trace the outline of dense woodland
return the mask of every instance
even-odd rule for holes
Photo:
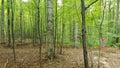
[[[102,67],[102,62],[101,61],[103,53],[108,54],[107,51],[115,53],[116,56],[112,57],[111,59],[115,57],[119,61],[115,68],[119,68],[120,52],[119,47],[120,49],[120,39],[119,41],[120,34],[119,30],[120,30],[119,26],[120,26],[119,22],[120,4],[119,0],[0,0],[0,52],[1,50],[0,56],[0,60],[2,60],[2,58],[4,62],[0,61],[0,62],[1,68],[32,68],[114,68],[109,65],[108,66],[110,67]],[[55,67],[46,63],[50,63],[54,62],[56,66],[56,59],[58,59],[58,57],[63,58],[60,56],[65,56],[66,53],[76,54],[80,56],[81,60],[78,59],[74,62],[78,64],[73,64],[77,66],[69,67],[70,63],[69,65],[65,67],[60,67],[58,64],[58,67]],[[31,65],[26,64],[27,67],[18,64],[19,57],[22,55],[28,55],[24,53],[28,52],[26,51],[29,51],[31,56],[34,54],[37,54],[37,64],[32,67],[28,67]],[[95,60],[98,63],[94,63],[94,58],[93,57],[94,51],[97,55],[98,60]],[[5,58],[4,54],[8,55],[8,52],[11,56],[12,60],[9,60],[9,58]],[[34,50],[30,52],[29,49],[33,48],[32,49]],[[24,50],[24,52],[20,54],[18,53],[23,51]],[[47,64],[48,67],[45,67],[45,64]],[[116,62],[111,60],[112,63]],[[76,51],[80,52],[82,53],[77,53]],[[34,64],[36,62],[34,62],[30,64]],[[35,53],[30,53],[33,52],[36,51]],[[13,63],[13,65],[8,63]],[[4,59],[3,58],[1,55],[3,55]],[[4,63],[3,66],[1,63]],[[108,64],[103,64],[103,65],[107,65]],[[19,50],[19,49],[23,49],[23,50]],[[72,49],[76,49],[75,51]],[[21,62],[22,64],[25,62]],[[35,60],[35,57],[34,59],[31,60]],[[83,62],[80,64],[78,63]],[[22,59],[25,60],[27,59]],[[81,62],[76,62],[79,61]],[[68,62],[63,62],[66,63]]]

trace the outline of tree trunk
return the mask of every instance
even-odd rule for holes
[[[78,43],[77,37],[78,29],[77,31],[78,27],[77,29],[77,24],[78,23],[74,22],[74,47],[77,48],[78,48],[78,46],[77,41]]]
[[[42,47],[41,49],[42,44],[41,39],[41,34],[40,25],[41,27],[40,22],[40,7],[39,3],[40,5],[40,0],[37,0],[37,22],[38,32],[39,44],[39,55],[40,61],[39,59],[40,64],[40,68],[42,68],[42,61],[41,52],[42,50],[41,51]]]
[[[112,17],[111,19],[112,15],[111,17],[111,0],[109,2],[109,7],[108,20],[108,32],[112,32],[111,31],[110,29],[112,25],[110,24],[112,24],[111,21]],[[109,37],[108,36],[108,38],[109,38]]]
[[[52,6],[53,1],[52,0],[48,0],[47,3],[47,57],[51,59],[52,61],[54,59],[53,50],[53,13],[52,9],[53,5]]]
[[[44,6],[45,10],[44,8],[45,12],[44,14],[45,16],[45,41],[46,51],[46,53],[48,49],[47,42],[47,0],[44,0]]]
[[[12,45],[13,50],[14,62],[15,64],[16,62],[16,57],[15,48],[14,41],[15,43],[14,32],[14,10],[15,12],[14,7],[15,9],[14,5],[15,7],[14,2],[15,4],[14,0],[13,1],[11,0],[11,12],[12,16],[11,20],[11,24],[12,36],[12,41],[13,47]]]
[[[104,20],[105,12],[106,4],[106,0],[105,1],[104,3],[103,1],[104,5],[102,9],[104,10],[101,11],[102,15],[101,20],[99,31],[99,44],[101,47],[102,43],[101,45],[101,39],[103,36],[103,28],[102,30]],[[99,48],[98,61],[98,68],[100,68],[100,64],[101,54],[101,48]],[[102,5],[102,0],[101,2],[101,7]]]
[[[58,20],[57,13],[57,0],[55,0],[55,17],[54,30],[54,55],[55,57],[56,50],[56,46],[57,34],[57,27],[58,29],[57,25],[58,27],[57,22],[57,18]]]
[[[119,34],[118,24],[119,20],[119,0],[117,0],[117,4],[116,8],[117,6],[116,13],[116,19],[115,28],[115,32],[117,36],[116,38],[115,36],[116,42],[117,44],[119,40],[118,34]]]
[[[84,64],[85,68],[89,68],[88,61],[88,54],[86,44],[86,28],[85,15],[85,5],[84,0],[81,0],[81,4],[82,12],[81,11],[82,17],[82,39],[83,49],[84,59],[84,63],[85,65]]]
[[[62,34],[61,41],[62,43],[60,45],[60,53],[61,55],[63,51],[64,41],[64,33],[65,25],[66,24],[62,23]]]
[[[22,0],[20,0],[20,42],[22,46]]]
[[[1,42],[4,43],[5,41],[5,29],[4,25],[5,27],[4,20],[4,0],[2,0],[1,3],[2,7],[1,14]]]
[[[8,47],[10,47],[11,42],[10,29],[10,6],[7,7],[7,12],[8,24]],[[7,0],[7,4],[10,5],[10,0]]]

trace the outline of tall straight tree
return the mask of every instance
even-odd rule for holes
[[[111,10],[111,3],[112,5],[111,0],[109,0],[109,7],[108,20],[108,32],[112,31],[110,29],[112,23],[111,22],[112,17]],[[108,38],[109,38],[109,37],[108,36]]]
[[[62,51],[64,43],[64,31],[65,27],[64,20],[64,0],[62,0],[63,4],[62,2],[63,6],[62,8],[63,10],[61,21],[62,25],[61,23],[62,27],[62,31],[61,34],[62,32],[61,39],[60,50],[60,54],[62,54]]]
[[[40,61],[39,59],[40,67],[41,68],[42,68],[42,62],[41,57],[41,53],[42,49],[41,51],[42,47],[41,49],[42,44],[41,40],[41,36],[40,23],[40,7],[39,3],[40,5],[40,0],[37,0],[37,22],[38,26],[37,24],[38,29],[38,33],[39,43],[39,55]]]
[[[63,51],[64,39],[64,34],[65,30],[64,32],[65,26],[65,24],[63,22],[63,17],[62,20],[62,33],[61,37],[62,35],[61,40],[60,49],[60,53],[61,55]]]
[[[45,21],[45,24],[43,25],[47,25],[47,0],[44,0],[44,9],[45,11],[44,16],[45,20],[44,18]],[[48,50],[47,43],[47,26],[45,26],[45,40],[46,52]]]
[[[99,27],[99,41],[100,39],[99,44],[102,45],[101,42],[101,40],[100,40],[103,36],[103,29],[102,29],[105,16],[105,12],[106,4],[106,0],[103,1],[105,2],[101,1],[100,5],[101,4],[102,7],[102,2],[104,4],[102,10],[102,12],[100,13],[102,13],[100,26]],[[98,63],[98,68],[100,68],[100,61],[101,57],[100,52],[101,54],[101,48],[99,48]]]
[[[8,29],[7,27],[8,31],[8,47],[10,47],[11,40],[10,31],[10,7],[11,3],[10,5],[10,0],[7,0],[7,4],[8,4],[7,8],[7,12],[8,24]]]
[[[118,30],[119,32],[118,28],[119,16],[119,0],[117,0],[117,3],[116,8],[117,6],[116,11],[116,19],[115,28],[115,32],[117,36],[117,37],[114,38],[117,40],[115,40],[117,44],[119,40],[118,34],[119,34]]]
[[[74,28],[73,32],[74,36],[74,47],[77,48],[78,46],[78,42],[77,44],[78,38],[77,40],[78,35],[77,37],[78,31],[78,29],[76,21],[73,21],[74,23]],[[74,5],[74,9],[76,10],[77,9],[76,4],[76,0],[75,0]],[[75,18],[73,19],[75,20]]]
[[[84,56],[84,60],[85,68],[89,68],[88,61],[88,56],[86,44],[86,27],[85,14],[85,5],[84,0],[81,0],[81,4],[82,12],[81,11],[82,17],[82,40],[83,48]]]
[[[78,40],[77,39],[77,35],[78,31],[77,28],[78,30],[77,24],[78,23],[74,22],[74,47],[77,48],[78,46],[77,42]]]
[[[15,5],[15,0],[11,0],[11,16],[12,14],[11,20],[11,24],[12,36],[12,43],[13,47],[12,45],[14,58],[14,63],[16,63],[16,57],[15,48],[14,41],[15,43],[14,34],[14,13],[15,9],[14,11]]]
[[[20,42],[22,46],[22,0],[20,0]]]
[[[5,27],[4,20],[4,0],[2,0],[1,3],[2,7],[1,14],[1,41],[2,43],[5,42],[5,30],[4,27],[5,29],[4,25]]]
[[[53,0],[47,0],[47,57],[49,57],[52,61],[54,59],[53,48],[53,10],[52,12],[53,8],[52,10],[53,6]]]
[[[55,0],[55,16],[53,17],[55,17],[54,30],[54,57],[56,52],[55,48],[56,50],[56,46],[57,34],[57,30],[58,29],[57,25],[58,27],[57,23],[58,25],[57,20],[58,20],[57,13],[58,12],[57,9],[57,0]]]
[[[88,54],[86,44],[86,18],[85,20],[86,16],[85,11],[92,5],[99,0],[96,0],[91,3],[86,7],[85,8],[85,4],[84,0],[81,0],[81,6],[82,12],[81,10],[82,20],[82,42],[83,48],[84,60],[84,64],[85,68],[89,68],[88,59]]]

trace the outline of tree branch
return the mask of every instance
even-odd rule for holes
[[[86,10],[92,5],[98,1],[99,0],[96,0],[94,1],[86,7],[85,6],[85,10]]]

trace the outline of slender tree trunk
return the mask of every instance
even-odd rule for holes
[[[61,41],[62,43],[60,45],[60,53],[61,55],[63,51],[64,41],[64,33],[65,25],[62,21],[62,34]]]
[[[109,2],[109,7],[108,20],[108,32],[111,32],[110,27],[111,29],[112,24],[111,26],[112,22],[111,24],[111,0]],[[109,38],[109,37],[108,36],[108,38]]]
[[[85,14],[85,5],[84,0],[81,0],[81,4],[82,12],[81,11],[82,17],[82,40],[83,48],[84,60],[85,68],[89,68],[88,61],[88,54],[86,44],[86,27]]]
[[[41,51],[42,47],[41,49],[42,44],[41,40],[41,36],[40,23],[40,8],[39,3],[40,5],[40,0],[37,0],[37,20],[38,26],[37,24],[38,29],[38,33],[39,41],[39,55],[40,61],[39,59],[40,64],[40,68],[42,68],[42,60],[41,53],[42,49]]]
[[[108,15],[108,33],[112,33],[111,27],[112,29],[113,27],[112,18],[111,7],[112,3],[111,0],[109,0],[109,11],[107,17]],[[109,34],[108,36],[108,40],[110,40],[110,38],[112,38]],[[110,41],[110,43],[111,43],[111,42]]]
[[[106,0],[105,0],[104,5],[105,6],[101,9],[103,9],[102,14],[100,26],[99,31],[99,44],[101,47],[102,43],[101,45],[101,39],[103,36],[102,30],[104,30],[102,28],[104,20],[105,12],[106,4]],[[98,68],[100,68],[100,64],[101,54],[101,49],[99,46],[99,50],[98,61]],[[102,1],[101,4],[102,6]]]
[[[64,43],[64,31],[65,27],[64,20],[64,0],[62,1],[63,3],[62,2],[63,5],[62,10],[63,8],[63,12],[62,15],[63,13],[61,21],[62,25],[62,34],[60,47],[60,54],[62,54]]]
[[[71,43],[72,41],[73,43],[73,33],[74,35],[73,30],[73,24],[71,15],[69,14],[69,20],[70,24],[69,27],[69,31],[70,39],[69,37]],[[68,11],[69,12],[70,14],[70,11]]]
[[[0,22],[0,29],[1,27],[0,32],[1,33],[0,37],[1,39],[2,37],[2,25],[1,24],[3,23]],[[0,43],[3,41],[0,39]],[[1,22],[1,15],[0,16],[0,20]],[[0,14],[1,14],[1,10],[0,9]]]
[[[12,16],[11,20],[11,24],[12,36],[12,41],[13,47],[12,45],[13,50],[14,62],[15,64],[16,62],[16,57],[15,48],[14,41],[15,43],[14,32],[14,13],[15,9],[14,11],[15,6],[14,8],[15,4],[14,6],[15,1],[13,0],[11,0],[11,12]]]
[[[4,20],[4,0],[2,0],[1,3],[2,7],[1,14],[1,40],[2,38],[1,42],[4,43],[5,41],[5,29],[4,25],[5,27]]]
[[[7,12],[8,24],[8,47],[12,46],[9,44],[11,44],[11,40],[10,31],[10,6],[7,7]],[[7,4],[10,5],[10,0],[7,0]]]
[[[116,38],[115,36],[116,42],[117,44],[119,40],[118,34],[119,34],[118,24],[119,22],[119,0],[117,0],[117,4],[116,8],[117,6],[116,13],[116,19],[115,28],[115,32],[117,36]]]
[[[55,0],[55,18],[54,29],[54,33],[55,31],[54,36],[54,55],[55,57],[56,50],[56,46],[57,34],[57,25],[58,27],[57,22],[57,17],[58,19],[57,14],[57,0]]]
[[[22,32],[22,0],[20,0],[20,42],[22,46],[22,36],[23,38],[22,34],[23,30]]]
[[[45,14],[44,13],[45,17],[45,40],[46,52],[46,54],[48,49],[47,42],[47,0],[44,0],[44,2]]]
[[[78,43],[77,37],[78,29],[77,31],[78,27],[77,29],[77,24],[78,23],[74,22],[74,47],[77,48],[78,48],[78,46],[77,41]]]

